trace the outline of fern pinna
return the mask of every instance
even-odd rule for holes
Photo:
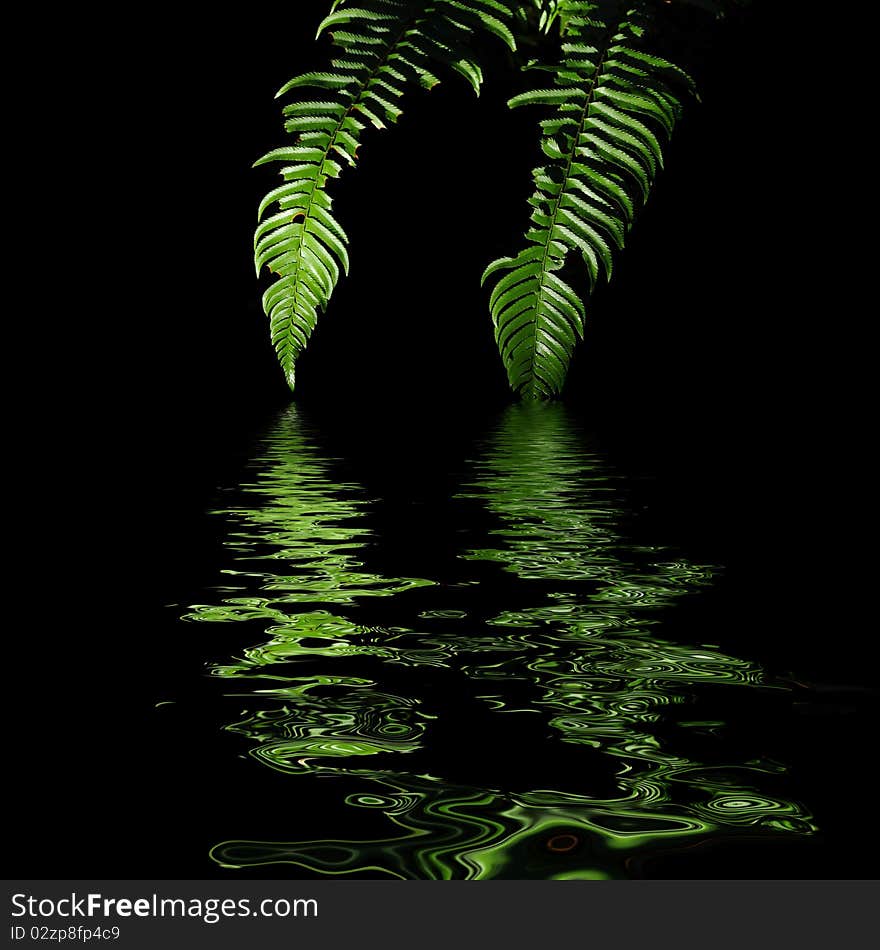
[[[429,88],[439,81],[432,71],[438,62],[461,74],[478,93],[482,79],[481,68],[467,48],[472,35],[480,30],[496,34],[513,49],[514,39],[508,25],[511,15],[510,4],[496,0],[354,0],[336,0],[317,32],[330,31],[334,44],[342,49],[327,72],[310,72],[290,80],[277,95],[309,88],[318,92],[298,98],[284,107],[285,129],[297,136],[295,144],[272,150],[255,163],[281,162],[282,184],[270,191],[260,205],[255,240],[255,260],[258,276],[265,265],[278,278],[263,295],[263,307],[270,321],[271,337],[289,387],[294,388],[295,365],[339,279],[340,267],[348,272],[347,236],[335,217],[327,190],[328,179],[338,178],[345,166],[354,166],[363,132],[370,125],[380,130],[400,116],[399,100],[412,81]]]
[[[512,389],[524,398],[547,398],[560,394],[576,342],[584,333],[585,307],[580,295],[561,273],[572,253],[582,259],[591,291],[600,276],[611,277],[613,249],[621,249],[638,207],[645,201],[662,161],[661,140],[669,136],[681,110],[681,91],[693,87],[685,72],[649,50],[650,3],[625,4],[607,0],[555,0],[542,4],[541,27],[547,31],[557,23],[562,36],[561,61],[554,67],[539,66],[541,77],[551,73],[552,83],[514,97],[508,104],[513,108],[530,104],[554,108],[552,116],[541,121],[541,147],[548,162],[533,172],[535,187],[526,247],[514,256],[497,259],[485,270],[483,281],[496,278],[489,302],[496,338]]]

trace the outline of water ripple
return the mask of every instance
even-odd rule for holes
[[[475,575],[454,586],[429,578],[383,576],[368,569],[375,504],[357,485],[332,479],[333,460],[320,458],[294,409],[279,422],[253,465],[255,474],[220,513],[229,524],[228,550],[234,561],[211,603],[193,605],[186,618],[201,623],[256,623],[261,632],[235,656],[209,670],[251,707],[224,728],[244,738],[255,761],[301,782],[335,778],[345,787],[362,782],[362,791],[340,793],[346,807],[383,817],[389,834],[362,840],[337,840],[329,827],[313,840],[223,841],[210,852],[217,863],[230,869],[284,863],[321,875],[372,874],[404,878],[600,878],[625,876],[628,856],[729,836],[810,834],[815,828],[804,806],[779,794],[781,764],[761,759],[699,762],[663,737],[675,726],[694,740],[704,736],[724,751],[725,722],[693,718],[694,702],[720,689],[781,690],[758,665],[705,644],[678,641],[671,608],[712,584],[716,570],[628,537],[620,526],[628,514],[625,486],[586,445],[562,406],[512,407],[475,457],[454,501],[462,506],[477,504],[495,520],[475,546],[459,552],[460,564]],[[516,779],[462,783],[443,774],[454,764],[437,750],[435,735],[456,718],[460,699],[479,703],[504,733],[504,715],[536,714],[564,764],[571,788],[544,788],[540,769],[529,768],[534,746],[523,745]],[[430,698],[425,683],[442,674],[451,686],[443,705]],[[309,825],[307,817],[284,817],[294,835]]]

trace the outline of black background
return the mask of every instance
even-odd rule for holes
[[[174,836],[200,819],[185,764],[169,775],[143,712],[154,693],[155,663],[169,644],[152,639],[160,606],[211,580],[205,557],[218,543],[202,513],[217,485],[237,471],[255,433],[289,398],[270,346],[250,261],[256,202],[274,182],[270,170],[249,168],[256,157],[284,141],[275,90],[293,74],[325,64],[329,45],[312,39],[325,4],[301,1],[284,9],[145,8],[53,15],[49,42],[45,25],[25,31],[35,123],[48,142],[34,149],[40,182],[27,198],[33,208],[28,299],[8,328],[20,377],[9,404],[23,431],[11,514],[23,516],[14,601],[25,608],[11,635],[12,750],[9,871],[16,876],[174,876]],[[860,328],[864,309],[848,288],[850,225],[858,190],[840,200],[842,168],[826,120],[831,72],[819,70],[811,51],[835,45],[835,23],[814,26],[786,5],[757,3],[720,26],[700,30],[689,63],[703,91],[676,132],[663,174],[610,284],[593,298],[586,341],[573,362],[566,399],[583,414],[613,459],[658,478],[665,516],[687,535],[693,551],[727,563],[737,590],[724,623],[741,650],[754,645],[770,668],[808,672],[824,684],[836,714],[812,732],[818,746],[796,750],[798,760],[824,788],[828,843],[780,873],[843,877],[873,873],[871,831],[848,832],[872,807],[863,772],[870,763],[870,590],[859,541],[865,516]],[[342,282],[299,367],[297,400],[336,430],[347,455],[388,453],[390,478],[399,457],[466,440],[479,418],[509,400],[478,280],[483,266],[521,240],[536,146],[532,115],[503,108],[518,78],[487,86],[480,101],[454,76],[431,93],[414,93],[398,126],[366,142],[358,168],[338,185],[335,208],[351,239],[352,276]],[[710,867],[711,874],[753,876],[748,857]],[[174,676],[199,675],[193,655]]]

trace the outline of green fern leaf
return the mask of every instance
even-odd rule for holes
[[[545,30],[557,21],[562,37],[562,59],[552,71],[553,84],[516,95],[509,102],[509,107],[538,106],[555,108],[555,115],[541,122],[541,148],[549,163],[533,172],[535,187],[526,247],[514,256],[497,259],[484,271],[483,282],[494,281],[489,303],[497,344],[513,391],[524,398],[552,398],[561,392],[576,343],[583,338],[586,310],[581,297],[564,274],[572,255],[582,262],[590,292],[601,277],[611,278],[614,251],[621,250],[637,209],[646,200],[662,162],[661,141],[671,133],[680,113],[682,93],[693,90],[693,82],[681,69],[649,50],[650,28],[646,2],[632,8],[606,0],[553,0],[543,6]]]
[[[496,35],[512,48],[516,45],[508,24],[512,17],[511,4],[495,0],[362,0],[350,6],[343,0],[335,0],[317,33],[330,32],[335,45],[342,51],[327,70],[306,73],[289,80],[276,95],[305,91],[309,97],[284,105],[285,129],[297,137],[294,144],[270,150],[254,166],[280,161],[283,184],[271,190],[260,204],[254,242],[254,258],[258,276],[265,266],[277,279],[263,295],[263,306],[270,322],[271,338],[290,389],[294,388],[296,363],[329,301],[342,272],[349,272],[348,237],[335,217],[327,187],[329,179],[338,178],[346,167],[355,166],[363,133],[370,126],[383,130],[401,116],[400,102],[408,86],[414,83],[431,89],[439,81],[433,70],[436,62],[462,75],[478,93],[483,74],[469,47],[473,37],[479,30]]]

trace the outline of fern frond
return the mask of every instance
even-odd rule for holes
[[[561,392],[575,345],[583,336],[586,311],[580,295],[561,273],[572,253],[584,262],[590,292],[602,276],[611,277],[614,251],[621,250],[638,208],[643,204],[663,163],[662,146],[680,115],[682,92],[693,89],[692,81],[680,68],[649,51],[646,5],[633,9],[606,1],[551,0],[547,9],[560,24],[563,57],[543,86],[515,96],[509,102],[511,109],[528,104],[553,108],[552,117],[541,121],[541,147],[548,163],[534,170],[531,225],[525,236],[528,245],[514,256],[498,259],[486,269],[482,279],[496,278],[489,302],[496,340],[513,391],[524,398],[551,398]]]
[[[271,338],[289,386],[294,387],[296,362],[334,290],[342,270],[348,273],[347,235],[335,217],[327,190],[328,179],[338,178],[346,167],[355,165],[364,131],[370,126],[381,130],[401,116],[400,102],[407,87],[415,82],[428,89],[440,82],[433,71],[437,62],[462,75],[478,94],[482,78],[481,67],[468,47],[474,33],[482,30],[500,37],[511,49],[516,44],[507,24],[511,17],[509,5],[501,0],[353,0],[335,0],[317,32],[329,31],[335,45],[341,49],[328,70],[305,73],[289,81],[277,95],[302,91],[302,97],[284,106],[285,129],[296,136],[295,144],[272,150],[254,164],[280,162],[283,184],[271,190],[260,205],[254,243],[257,274],[265,267],[278,278],[263,295],[263,307],[270,321]]]

